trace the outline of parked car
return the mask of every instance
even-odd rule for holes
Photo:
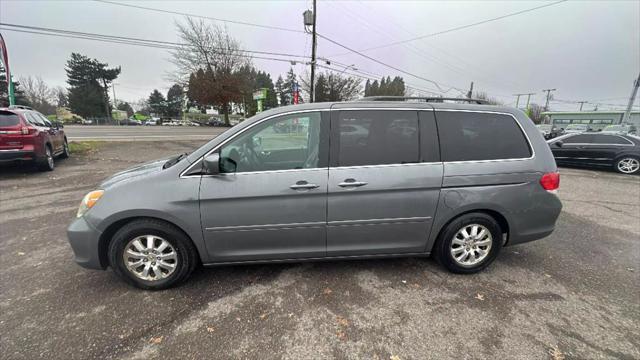
[[[120,121],[120,125],[133,126],[138,126],[142,125],[142,122],[138,120],[130,118],[128,118]]]
[[[565,135],[566,134],[570,134],[588,132],[593,130],[587,125],[585,124],[569,124],[564,130]]]
[[[564,164],[597,167],[608,167],[625,174],[636,174],[640,172],[640,138],[632,135],[619,135],[600,132],[596,133],[570,134],[559,137],[548,142],[555,159],[558,164]]]
[[[209,126],[224,127],[229,127],[232,125],[227,125],[225,122],[220,120],[214,119],[215,120],[211,120],[207,123]]]
[[[633,125],[622,124],[620,125],[610,125],[605,127],[601,132],[605,134],[614,134],[623,135],[632,134],[636,134],[637,130],[635,126]]]
[[[157,120],[149,119],[150,120],[146,120],[144,123],[145,126],[156,126],[157,124]]]
[[[562,206],[556,194],[560,177],[550,149],[530,119],[517,109],[496,106],[435,103],[362,101],[345,103],[314,103],[266,110],[230,129],[193,152],[149,163],[114,175],[85,196],[67,234],[77,262],[86,268],[103,269],[110,267],[127,282],[144,289],[163,289],[185,280],[198,264],[209,266],[224,264],[433,255],[452,273],[476,273],[491,264],[503,247],[543,238],[553,231]],[[343,132],[345,123],[366,129],[367,141],[347,141],[349,132]],[[293,121],[306,124],[303,132],[284,135],[273,130]]]
[[[25,107],[11,108],[0,108],[0,162],[12,162],[17,161],[35,164],[41,171],[52,171],[55,166],[55,157],[65,158],[69,157],[69,147],[62,123],[50,121],[40,113]]]
[[[546,140],[547,139],[551,139],[561,135],[564,134],[564,130],[561,129],[555,125],[549,124],[539,124],[537,126],[540,132]]]
[[[93,124],[93,121],[91,120],[79,118],[74,116],[73,120],[72,118],[72,123],[74,124],[85,125],[89,125]]]
[[[180,123],[176,120],[171,120],[169,121],[164,121],[162,122],[162,126],[180,126]]]

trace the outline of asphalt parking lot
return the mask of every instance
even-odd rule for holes
[[[639,359],[640,351],[640,176],[624,176],[612,172],[562,168],[560,196],[565,204],[555,232],[546,239],[524,245],[504,248],[497,261],[483,273],[467,276],[449,274],[430,259],[404,259],[269,265],[235,266],[197,270],[189,282],[180,287],[162,292],[145,292],[127,286],[111,272],[85,270],[74,264],[65,233],[82,196],[110,174],[141,162],[193,149],[203,141],[165,141],[104,143],[97,150],[59,161],[55,172],[43,173],[17,167],[0,167],[0,358],[13,359],[130,359],[277,358],[300,359],[336,358],[399,359],[490,358],[513,359]]]
[[[63,128],[70,142],[71,141],[151,141],[184,140],[197,141],[206,140],[216,136],[225,131],[227,127],[220,127],[200,126],[196,127],[186,126],[108,126],[101,125],[99,126],[87,125],[68,125]]]

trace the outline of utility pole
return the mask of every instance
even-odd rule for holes
[[[634,85],[629,101],[628,105],[622,120],[622,123],[628,123],[630,119],[631,111],[636,96],[638,91],[638,89],[640,86],[640,75],[637,77],[639,78],[634,81]]]
[[[9,66],[8,51],[4,40],[1,33],[0,35],[0,57],[1,55],[0,61],[4,66],[6,76],[9,104],[10,106],[15,105],[15,101],[14,86],[11,73]]]
[[[304,23],[306,32],[310,32],[306,29],[311,26],[312,42],[311,68],[310,75],[310,102],[313,103],[315,98],[314,93],[315,65],[316,65],[316,49],[317,45],[316,32],[316,21],[317,17],[316,10],[316,0],[313,0],[313,11],[306,10],[303,14]]]
[[[533,95],[536,93],[522,93],[518,94],[512,94],[517,97],[516,104],[516,108],[518,108],[519,104],[520,95],[521,96],[527,95],[527,103],[526,108],[528,108],[530,103],[530,99],[531,95]]]
[[[467,95],[467,98],[471,99],[472,97],[474,84],[473,80],[470,85],[470,89]]]
[[[579,102],[576,102],[580,104],[579,111],[582,111],[583,109],[583,105],[588,102],[584,101],[577,101]]]
[[[113,97],[114,110],[115,109],[117,109],[117,104],[115,88],[116,83],[114,83],[116,82],[112,83]]]
[[[556,91],[557,89],[553,88],[555,89],[543,89],[542,91],[547,93],[546,98],[545,107],[545,111],[548,111],[549,108],[548,108],[551,95],[552,90],[553,91]]]

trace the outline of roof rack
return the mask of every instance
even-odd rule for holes
[[[479,99],[465,98],[457,98],[435,97],[423,97],[401,96],[368,96],[355,101],[399,101],[416,100],[420,100],[426,102],[438,102],[451,101],[466,102],[480,104],[488,104],[488,102],[484,100]]]
[[[28,110],[32,110],[34,109],[28,106],[22,105],[11,105],[7,108],[10,109],[19,109]]]

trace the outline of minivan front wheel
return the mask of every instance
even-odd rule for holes
[[[127,282],[139,288],[150,290],[159,290],[171,287],[187,279],[197,264],[197,252],[190,239],[181,231],[172,225],[162,221],[153,219],[140,219],[128,223],[115,233],[109,246],[109,260],[114,271]]]
[[[489,215],[482,213],[468,213],[449,223],[442,232],[435,246],[436,259],[451,272],[467,274],[477,272],[482,270],[495,260],[502,246],[502,232],[498,223]]]

